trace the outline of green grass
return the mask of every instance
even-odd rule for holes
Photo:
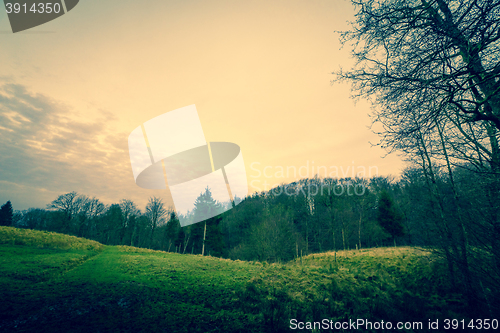
[[[40,248],[46,248],[66,250],[72,249],[73,250],[83,250],[98,251],[103,250],[105,246],[95,241],[85,239],[67,235],[52,232],[40,231],[36,231],[28,229],[21,229],[10,227],[0,227],[0,245],[25,245]]]
[[[427,319],[461,318],[463,299],[449,291],[439,262],[426,251],[412,248],[382,249],[338,252],[336,256],[331,253],[314,254],[286,264],[273,264],[237,261],[194,255],[182,255],[122,246],[104,246],[96,242],[64,235],[4,227],[0,227],[0,331],[39,332],[272,332],[289,331],[290,320],[295,318],[301,321],[320,321],[325,318],[340,321],[362,318],[374,320],[395,321],[417,320],[427,323]]]

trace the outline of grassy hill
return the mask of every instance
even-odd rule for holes
[[[105,246],[93,241],[60,234],[5,227],[0,227],[0,331],[5,332],[270,332],[291,331],[290,326],[327,319],[330,325],[364,318],[373,322],[423,322],[423,329],[406,329],[407,332],[425,332],[429,321],[440,320],[440,327],[445,318],[463,319],[463,299],[450,291],[439,261],[426,251],[414,248],[388,248],[315,254],[284,264],[235,261],[196,255],[183,255],[122,246]],[[352,326],[343,331],[370,331],[366,326],[353,330]],[[320,331],[340,331],[324,329]]]

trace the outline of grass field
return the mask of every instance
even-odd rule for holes
[[[327,319],[336,322],[361,319],[397,322],[423,322],[423,329],[408,329],[407,332],[424,332],[429,319],[433,321],[448,318],[463,318],[463,300],[448,289],[441,263],[424,250],[413,248],[388,248],[315,254],[284,264],[235,261],[196,255],[182,255],[122,246],[105,246],[92,241],[59,234],[6,227],[0,227],[0,332],[275,332],[298,331],[290,329],[292,319],[302,322],[312,322]],[[343,331],[371,331],[347,329]]]

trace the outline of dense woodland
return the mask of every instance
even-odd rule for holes
[[[369,98],[374,104],[373,127],[380,134],[382,147],[402,154],[410,166],[395,179],[388,177],[332,179],[304,179],[247,197],[233,209],[208,221],[180,229],[175,213],[168,211],[158,198],[152,198],[142,213],[129,199],[107,206],[96,199],[72,192],[59,196],[46,208],[12,213],[10,202],[3,206],[0,221],[20,227],[62,232],[97,240],[106,244],[123,244],[184,253],[201,253],[235,259],[269,261],[287,261],[309,253],[381,246],[407,245],[428,247],[444,258],[451,286],[466,295],[471,309],[492,309],[500,300],[500,59],[500,0],[466,0],[353,1],[358,12],[351,30],[342,33],[343,44],[351,47],[357,63],[353,70],[336,72],[336,80],[352,82],[354,97]],[[207,190],[198,200],[195,211],[217,206]]]

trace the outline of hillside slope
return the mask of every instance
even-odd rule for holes
[[[329,320],[333,323],[365,318],[374,321],[418,321],[424,324],[424,329],[412,329],[406,330],[424,332],[429,319],[461,318],[463,302],[458,295],[448,292],[446,280],[441,277],[440,264],[425,251],[411,248],[394,248],[315,254],[284,264],[273,264],[237,261],[194,255],[183,255],[122,246],[104,246],[96,242],[65,235],[4,227],[0,228],[0,331],[39,332],[273,332],[288,331],[300,322]]]

